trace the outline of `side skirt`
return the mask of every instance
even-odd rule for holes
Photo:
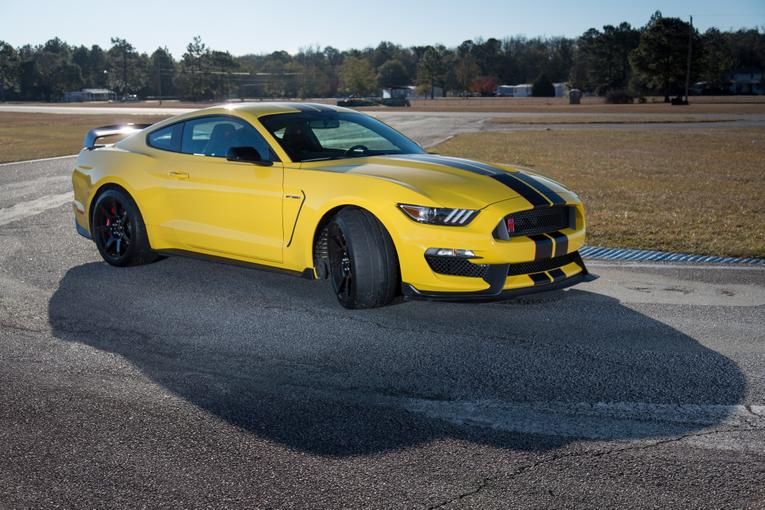
[[[179,256],[197,259],[222,264],[277,273],[304,278],[310,280],[316,279],[314,268],[306,268],[302,271],[297,271],[273,267],[267,265],[243,261],[194,252],[185,250],[175,249],[154,250],[160,254],[170,256]]]

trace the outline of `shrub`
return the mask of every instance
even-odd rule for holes
[[[611,90],[607,92],[605,97],[606,103],[613,104],[633,104],[635,97],[627,91],[622,89],[618,89],[616,90]]]
[[[555,97],[555,88],[552,82],[546,75],[542,72],[532,85],[532,96],[537,97]]]

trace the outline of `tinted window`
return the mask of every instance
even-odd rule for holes
[[[159,149],[177,152],[179,152],[181,147],[181,136],[183,127],[183,123],[179,123],[151,132],[147,137],[147,143],[152,147]]]
[[[336,112],[290,113],[265,116],[260,119],[263,125],[277,140],[293,161],[310,161],[392,154],[416,154],[425,152],[417,144],[383,123],[369,116],[356,113]]]
[[[256,148],[263,160],[271,159],[269,147],[267,143],[254,128],[244,121],[232,117],[220,116],[215,116],[186,121],[183,133],[183,140],[181,149],[183,153],[209,156],[214,157],[225,157],[231,147],[242,147],[246,146]]]

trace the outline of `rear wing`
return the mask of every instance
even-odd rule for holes
[[[110,136],[121,135],[128,135],[142,130],[152,125],[153,124],[140,124],[128,123],[126,124],[105,126],[92,129],[87,132],[84,139],[84,149],[91,150],[100,146],[96,144],[99,139]]]

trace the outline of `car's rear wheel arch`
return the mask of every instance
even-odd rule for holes
[[[98,188],[91,201],[89,209],[89,222],[92,238],[105,261],[112,265],[119,266],[130,266],[146,264],[160,260],[164,257],[153,251],[150,244],[142,213],[137,203],[129,191],[124,187],[114,183],[106,183]]]
[[[137,207],[138,205],[133,196],[129,191],[119,184],[110,182],[101,185],[94,194],[90,202],[88,213],[88,224],[92,233],[93,226],[94,208],[100,196],[105,192],[111,190],[115,190],[120,192],[131,198]]]

